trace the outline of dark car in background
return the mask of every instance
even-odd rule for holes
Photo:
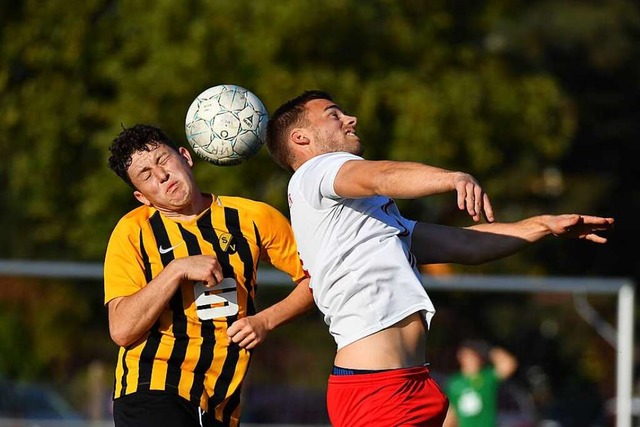
[[[83,425],[83,419],[62,396],[49,386],[35,383],[14,382],[0,379],[0,426],[19,426],[23,427],[65,425],[63,426]]]

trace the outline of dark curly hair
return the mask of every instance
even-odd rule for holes
[[[108,160],[109,167],[124,181],[130,186],[135,189],[127,172],[132,160],[132,155],[137,152],[145,151],[149,151],[161,145],[166,145],[178,152],[178,147],[170,137],[165,132],[158,128],[150,125],[141,124],[137,124],[129,128],[123,127],[123,131],[114,139],[109,148],[111,155]]]
[[[285,169],[292,171],[291,165],[294,161],[292,154],[288,148],[287,141],[289,130],[294,126],[303,124],[306,119],[306,114],[305,105],[310,101],[317,99],[322,99],[333,101],[332,97],[326,92],[318,90],[308,90],[295,98],[288,101],[279,107],[268,121],[266,140],[266,146],[273,160],[280,166]]]

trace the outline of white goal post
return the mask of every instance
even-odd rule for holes
[[[617,294],[617,327],[615,345],[617,353],[616,366],[616,402],[615,407],[616,427],[632,427],[633,340],[635,285],[632,280],[623,278],[553,277],[456,275],[424,275],[424,285],[429,290],[458,291],[490,291],[531,293],[544,292],[578,294]],[[89,279],[102,280],[103,268],[102,263],[17,260],[0,260],[0,276],[81,279]],[[290,283],[290,278],[280,271],[269,269],[259,269],[258,280],[261,285],[282,285]]]

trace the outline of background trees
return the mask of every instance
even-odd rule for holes
[[[623,117],[615,114],[614,100],[632,99],[621,78],[634,70],[634,8],[623,1],[607,6],[488,1],[471,6],[456,2],[324,1],[311,4],[294,1],[155,2],[153,8],[138,2],[96,0],[72,6],[66,1],[51,0],[45,3],[25,1],[4,5],[2,39],[2,146],[3,222],[6,232],[2,256],[100,260],[111,226],[132,202],[127,186],[120,185],[105,166],[108,144],[122,127],[143,121],[160,125],[181,143],[185,143],[183,124],[186,109],[197,93],[216,84],[230,82],[251,88],[271,110],[305,88],[328,89],[347,110],[358,115],[369,158],[413,159],[474,173],[491,193],[501,219],[509,220],[537,211],[586,211],[608,215],[613,205],[602,202],[617,184],[618,161],[614,143],[624,144],[635,127],[628,107]],[[264,152],[249,164],[233,168],[198,167],[204,187],[220,193],[237,193],[266,200],[286,211],[283,195],[287,174],[277,169]],[[441,203],[429,200],[414,203],[415,214],[424,219],[449,223],[467,221],[452,210],[450,197]],[[590,267],[595,274],[608,273],[597,265]],[[604,78],[597,75],[619,73],[614,80]],[[597,38],[598,32],[610,34],[604,42]]]

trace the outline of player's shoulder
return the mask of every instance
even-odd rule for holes
[[[219,201],[222,206],[227,207],[249,209],[257,209],[272,208],[272,206],[265,202],[245,197],[237,196],[233,196],[221,195],[217,197]]]
[[[292,185],[301,184],[299,182],[318,179],[323,176],[330,175],[334,175],[337,170],[345,163],[352,160],[363,160],[362,157],[346,152],[332,152],[316,156],[308,160],[304,163],[296,170],[291,178]]]
[[[116,230],[135,229],[140,228],[141,224],[147,222],[152,215],[156,212],[156,209],[145,205],[141,205],[133,209],[126,214],[120,219],[116,225]]]
[[[319,155],[312,158],[303,163],[299,169],[307,169],[311,168],[318,167],[318,165],[325,165],[328,163],[342,163],[351,160],[363,160],[363,158],[354,154],[346,152],[332,152]]]
[[[133,209],[119,219],[111,233],[110,240],[135,240],[145,226],[145,224],[149,224],[149,218],[157,211],[154,209],[145,205],[141,205]]]
[[[218,196],[222,206],[238,210],[241,215],[245,214],[248,215],[271,215],[275,213],[280,213],[275,207],[265,202],[244,197],[236,196]]]

